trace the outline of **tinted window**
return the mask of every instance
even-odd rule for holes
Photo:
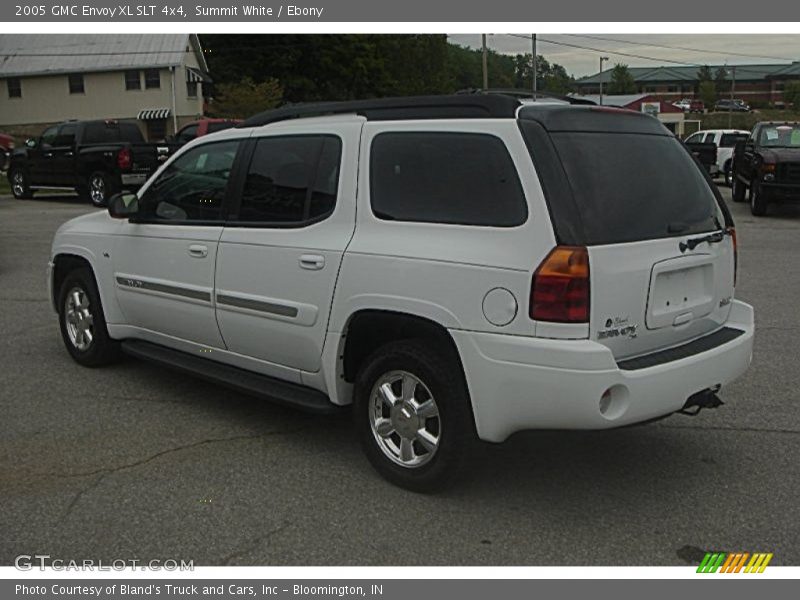
[[[177,140],[182,143],[186,143],[192,140],[197,136],[198,126],[197,124],[193,124],[187,126],[180,131],[177,137]]]
[[[238,220],[250,222],[300,224],[321,218],[331,213],[335,205],[338,183],[341,152],[341,141],[334,136],[282,136],[259,139],[251,161],[243,190]]]
[[[422,132],[381,133],[372,141],[371,156],[371,203],[374,214],[379,218],[391,220],[506,227],[523,224],[527,217],[527,206],[521,184],[510,156],[504,144],[499,138],[486,134]]]
[[[730,148],[735,147],[737,141],[747,139],[748,135],[746,134],[722,134],[720,144],[720,148]]]
[[[719,210],[716,199],[706,178],[690,155],[673,136],[611,133],[553,132],[551,137],[563,168],[566,181],[572,193],[585,245],[620,243],[705,232],[718,229]],[[558,199],[548,198],[551,208]]]
[[[703,134],[699,133],[695,133],[687,138],[684,143],[696,143],[700,142],[703,136]]]
[[[192,149],[180,156],[166,168],[146,191],[140,202],[139,216],[144,220],[159,221],[215,221],[220,219],[223,202],[230,173],[238,147],[238,141],[228,141],[203,145]]]
[[[709,133],[705,135],[704,143],[714,143],[715,134],[713,133]]]
[[[53,145],[56,139],[59,127],[57,126],[53,126],[46,129],[41,136],[41,144],[49,146]]]
[[[135,143],[139,143],[143,141],[143,137],[138,127],[133,123],[110,121],[106,122],[102,121],[89,122],[84,125],[83,139],[83,143],[88,144],[93,144],[116,143],[122,141]]]
[[[54,146],[71,146],[74,144],[77,127],[75,124],[62,125],[53,143]]]

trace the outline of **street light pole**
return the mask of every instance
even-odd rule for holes
[[[608,61],[608,57],[600,56],[599,60],[600,64],[600,71],[599,76],[600,80],[599,97],[599,104],[603,106],[603,62]]]
[[[483,88],[484,92],[488,91],[488,66],[487,51],[486,34],[482,34],[482,78]]]
[[[536,41],[536,34],[532,34],[532,87],[533,99],[535,100],[537,96],[537,80],[538,72]]]

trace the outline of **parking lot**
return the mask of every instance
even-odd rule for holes
[[[470,480],[438,496],[417,495],[389,485],[372,471],[352,434],[348,417],[314,417],[273,406],[132,358],[110,368],[91,370],[74,364],[63,347],[47,295],[44,275],[52,234],[63,221],[93,209],[72,197],[45,196],[24,202],[0,195],[0,328],[0,564],[11,564],[19,554],[44,554],[63,559],[193,559],[196,565],[364,564],[369,565],[695,565],[707,550],[774,552],[773,565],[800,564],[800,395],[798,388],[800,271],[800,206],[772,206],[768,218],[751,217],[747,205],[730,203],[730,191],[722,188],[737,221],[740,263],[737,296],[756,307],[757,330],[753,365],[745,377],[721,392],[726,405],[693,418],[677,415],[654,424],[606,432],[525,432],[498,446],[486,445],[472,466]]]

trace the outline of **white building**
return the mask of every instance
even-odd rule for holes
[[[144,35],[66,35],[0,35],[0,130],[22,137],[39,133],[46,125],[71,119],[137,119],[147,139],[156,140],[174,132],[184,124],[201,116],[204,111],[203,84],[211,81],[198,37],[194,34]]]

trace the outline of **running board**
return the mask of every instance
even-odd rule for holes
[[[246,394],[265,399],[275,403],[296,408],[309,413],[320,414],[339,413],[343,408],[333,404],[323,392],[304,386],[288,382],[179,351],[141,340],[125,340],[121,342],[122,350],[128,355],[151,362],[225,386]]]

